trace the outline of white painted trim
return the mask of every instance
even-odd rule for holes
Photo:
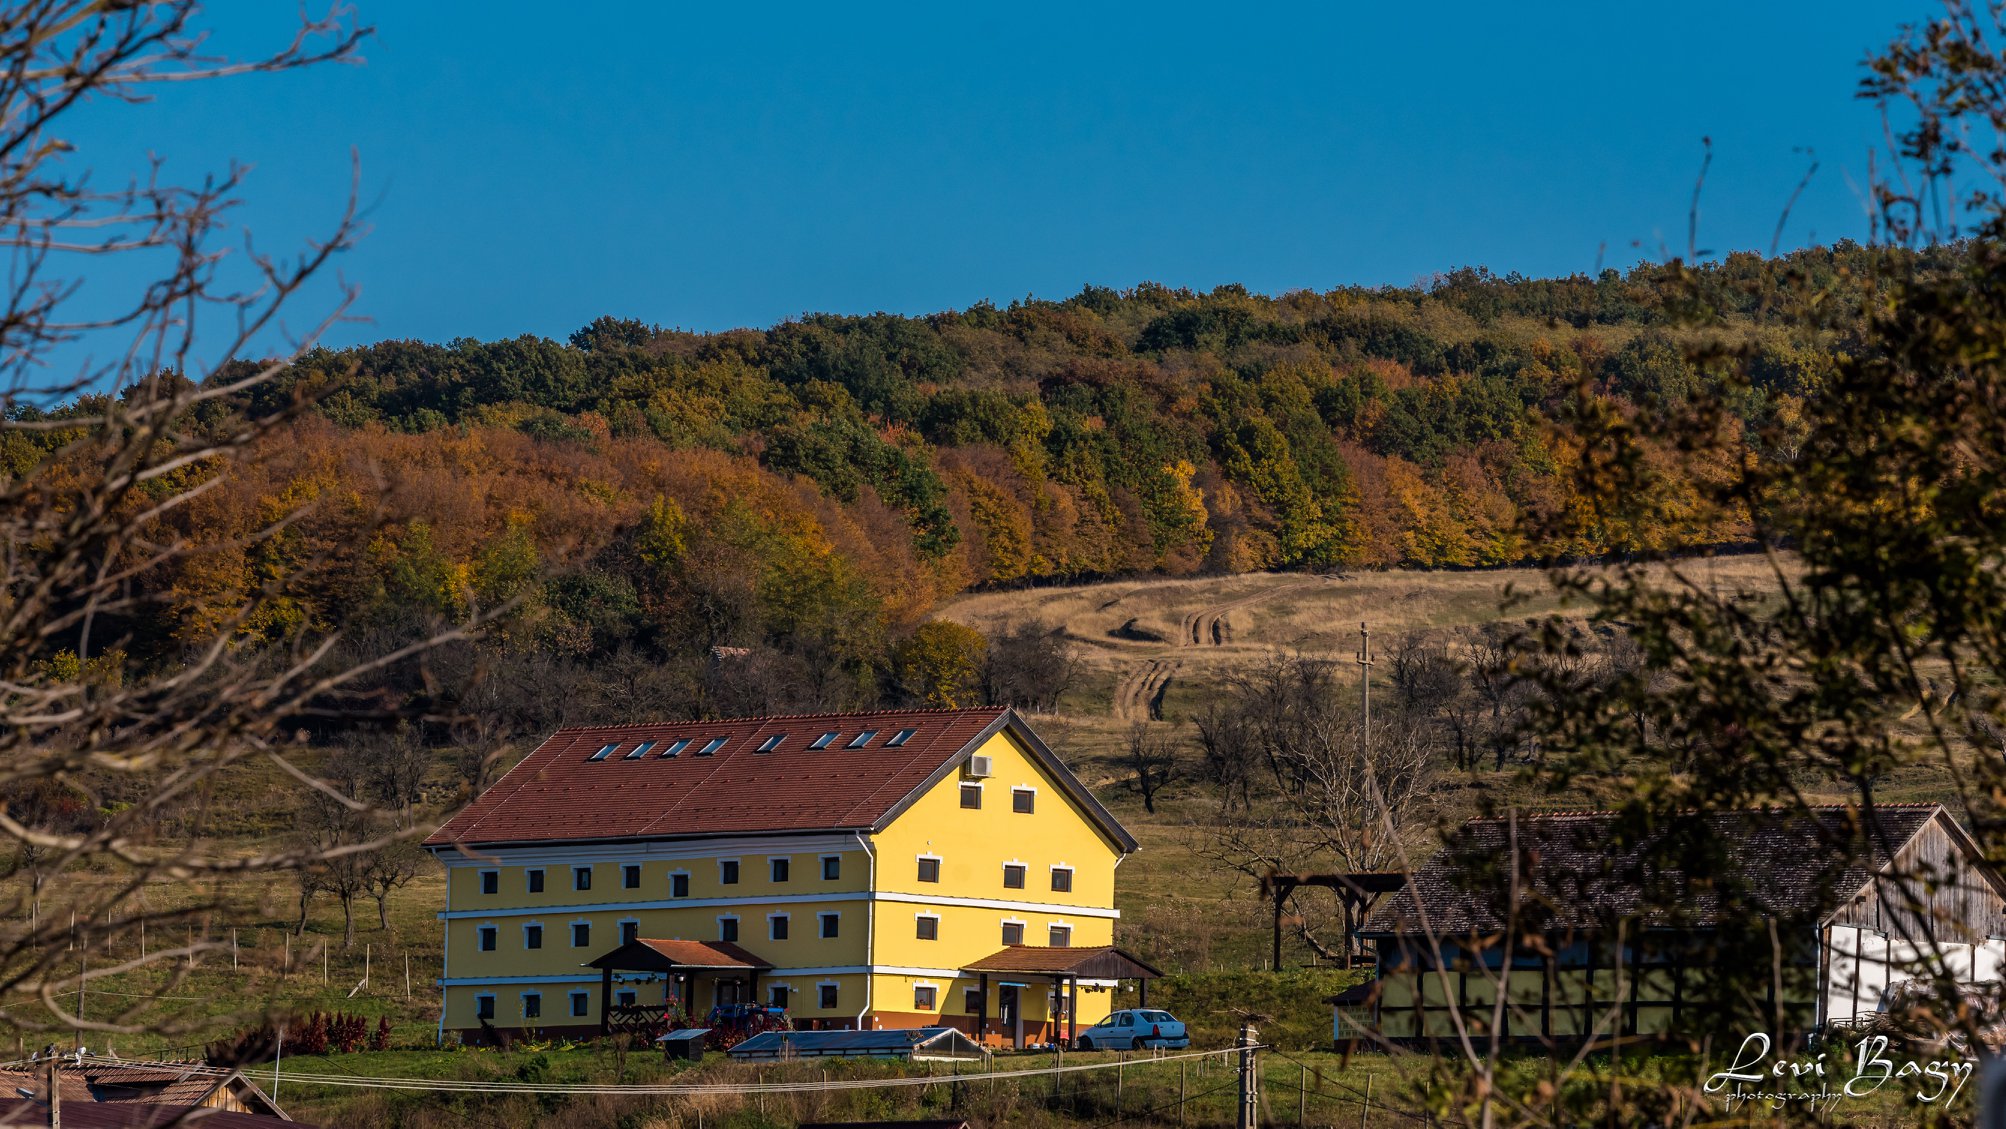
[[[731,943],[737,943],[737,938],[742,937],[742,919],[736,914],[715,915],[714,921],[717,925],[717,939],[722,942]],[[728,942],[724,936],[723,922],[732,921],[735,938]]]
[[[841,929],[842,913],[838,911],[818,911],[816,915],[817,931],[816,939],[841,939]],[[827,932],[825,925],[826,920],[831,918],[835,919],[836,925],[836,932],[833,936]]]
[[[944,908],[975,908],[1038,913],[1059,910],[1078,917],[1117,920],[1122,916],[1118,909],[1040,901],[975,898],[888,891],[850,891],[815,894],[752,895],[724,898],[668,898],[645,901],[588,903],[512,908],[500,907],[440,912],[441,920],[591,912],[596,913],[731,907],[750,908],[773,904],[874,902],[936,906]]]
[[[523,867],[524,877],[524,894],[535,893],[539,894],[548,892],[548,869],[544,867]],[[543,876],[542,889],[531,891],[528,876],[532,872]]]
[[[574,919],[568,923],[567,936],[568,946],[574,948],[590,948],[594,946],[590,939],[592,922],[588,919]],[[587,943],[583,945],[578,944],[576,927],[583,924],[587,930]]]
[[[791,884],[793,880],[792,863],[793,859],[792,855],[773,855],[767,857],[769,876],[768,881],[770,885],[784,882]],[[787,864],[788,875],[787,879],[777,879],[773,877],[773,865],[777,862],[783,862]]]
[[[1038,789],[1035,785],[1018,784],[1011,787],[1012,799],[1012,814],[1036,814]],[[1032,798],[1032,812],[1017,812],[1015,806],[1015,796],[1019,793],[1029,793]]]
[[[764,854],[836,852],[856,844],[850,832],[817,831],[794,835],[779,834],[723,836],[712,838],[664,838],[618,843],[561,843],[483,848],[469,846],[464,852],[454,845],[437,845],[429,849],[448,869],[465,867],[486,868],[515,866],[566,865],[585,862],[663,861],[691,861],[747,854]]]
[[[791,914],[786,912],[773,912],[765,915],[768,925],[768,941],[792,940]],[[774,926],[777,921],[787,921],[787,936],[783,938],[774,936]]]
[[[479,876],[477,890],[480,896],[500,896],[500,884],[501,870],[496,867],[483,867],[477,872]],[[495,890],[491,893],[485,889],[486,879],[488,875],[493,875],[495,879]]]
[[[674,895],[675,879],[678,875],[685,879],[685,888],[690,889],[689,880],[693,876],[688,869],[679,868],[668,871],[666,875],[668,880],[667,887],[670,902],[684,906],[691,903],[691,899],[687,896],[679,897]]]
[[[736,856],[732,857],[720,857],[716,859],[718,874],[718,882],[720,886],[729,885],[744,885],[744,869],[742,859]],[[736,876],[734,880],[728,883],[725,880],[725,867],[726,863],[735,864]]]
[[[596,869],[597,863],[591,862],[572,863],[569,867],[573,892],[585,892],[590,890],[597,889]],[[581,871],[586,872],[588,885],[582,889],[579,885],[578,876]]]
[[[935,977],[951,980],[968,978],[960,969],[935,967],[842,965],[775,968],[766,974],[794,978],[819,977],[823,978],[847,975],[879,975]],[[474,977],[444,979],[439,982],[442,987],[499,986],[526,984],[598,984],[601,978],[595,974],[557,974],[553,975]],[[616,984],[641,982],[622,980],[616,977]]]
[[[642,864],[638,862],[621,862],[619,866],[621,880],[620,889],[641,889],[645,876]],[[633,885],[629,886],[626,881],[626,873],[629,868],[634,869],[635,881]]]
[[[818,881],[841,881],[842,853],[823,853],[818,855]],[[836,861],[838,865],[837,877],[831,878],[827,875],[826,868],[827,863],[832,860]]]
[[[483,921],[475,926],[475,952],[499,952],[499,930],[498,925],[491,921]],[[495,935],[495,946],[491,948],[484,947],[481,942],[483,930],[492,930]]]
[[[521,923],[520,929],[522,934],[521,940],[523,951],[543,951],[547,946],[547,930],[541,920]],[[539,944],[536,948],[532,949],[528,942],[528,930],[534,926],[540,931]]]

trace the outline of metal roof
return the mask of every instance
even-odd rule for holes
[[[979,1060],[987,1053],[958,1029],[946,1027],[853,1031],[765,1031],[729,1049],[727,1053],[736,1058],[841,1057],[896,1057],[923,1060],[930,1059]]]
[[[1132,852],[1137,842],[1012,710],[996,707],[964,710],[913,710],[782,716],[655,724],[560,729],[425,841],[434,848],[758,834],[880,830],[996,733],[1008,728],[1111,843]]]

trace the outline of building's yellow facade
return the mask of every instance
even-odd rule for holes
[[[557,1031],[599,1026],[600,973],[584,964],[632,938],[731,941],[774,966],[750,986],[699,978],[685,1003],[696,1014],[751,986],[759,1003],[784,1003],[797,1025],[899,1027],[945,1023],[972,1029],[978,1010],[990,1017],[990,1037],[1042,1039],[1055,1019],[1052,986],[992,978],[985,1009],[974,998],[978,981],[961,968],[1010,944],[1089,946],[1114,944],[1116,868],[1133,842],[1049,759],[1032,751],[1036,738],[1012,720],[960,754],[953,766],[877,829],[707,836],[701,832],[639,841],[547,844],[436,852],[447,868],[441,1032],[478,1030],[484,1018],[496,1028]],[[667,979],[636,974],[615,976],[615,1003],[661,1004]],[[1081,984],[1079,1020],[1096,1020],[1110,1005],[1105,985]],[[972,775],[970,755],[989,758],[987,775]]]

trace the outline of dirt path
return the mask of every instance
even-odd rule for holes
[[[1129,671],[1116,686],[1112,707],[1113,716],[1121,721],[1160,720],[1163,697],[1172,676],[1183,664],[1172,660],[1156,660],[1152,659]]]
[[[1283,585],[1236,600],[1201,609],[1184,617],[1178,641],[1178,646],[1221,646],[1233,642],[1233,631],[1229,616],[1232,611],[1252,605],[1290,591],[1323,583],[1328,578],[1319,577]]]

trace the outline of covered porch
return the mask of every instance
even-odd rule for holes
[[[688,1013],[698,975],[711,976],[717,1002],[750,1002],[756,999],[758,977],[774,966],[733,943],[636,938],[585,964],[601,971],[600,1034],[644,1034],[652,1038],[680,1018],[693,1019]],[[621,1005],[614,1002],[614,976],[616,972],[641,972],[666,977],[665,1003],[661,1005],[643,1004]]]
[[[1021,1048],[1025,1041],[1021,1002],[1014,994],[1031,980],[1048,984],[1055,998],[1064,990],[1065,1045],[1072,1046],[1078,1034],[1078,989],[1080,980],[1113,982],[1137,980],[1140,1006],[1147,1006],[1147,982],[1162,975],[1159,970],[1117,946],[1063,947],[1012,945],[963,967],[962,973],[978,978],[979,1004],[975,1019],[975,1036],[978,1043],[984,1042],[989,1034],[990,983],[993,977],[1001,988],[1011,991],[999,1001],[1000,1017],[1006,1029],[999,1034],[1014,1047]]]

